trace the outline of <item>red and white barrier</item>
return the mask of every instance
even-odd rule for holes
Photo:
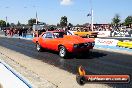
[[[117,46],[119,40],[113,39],[104,39],[96,38],[95,41],[95,45],[104,45],[113,46]]]

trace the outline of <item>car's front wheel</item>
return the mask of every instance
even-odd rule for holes
[[[36,43],[36,48],[38,52],[41,52],[42,50],[42,48],[39,43]]]
[[[60,46],[59,49],[59,56],[63,58],[66,58],[67,56],[67,51],[65,47],[64,46]]]

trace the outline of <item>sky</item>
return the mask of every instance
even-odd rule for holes
[[[55,25],[60,22],[60,18],[63,16],[67,16],[68,18],[68,22],[74,24],[74,25],[79,24],[90,23],[91,21],[91,16],[87,17],[87,14],[91,12],[91,7],[93,10],[94,23],[111,23],[112,19],[115,15],[115,14],[119,14],[122,21],[123,22],[126,17],[130,15],[132,15],[132,0],[0,0],[0,19],[5,20],[6,20],[6,16],[9,23],[17,23],[18,21],[24,24],[29,22],[27,21],[31,18],[35,18],[36,16],[36,11],[39,21],[44,22],[48,24],[55,24]]]

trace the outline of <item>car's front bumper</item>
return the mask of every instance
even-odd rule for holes
[[[74,48],[72,52],[75,53],[86,52],[94,48],[92,47],[94,46],[88,46],[90,47],[78,48]]]

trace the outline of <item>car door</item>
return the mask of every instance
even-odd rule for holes
[[[45,45],[46,48],[52,50],[53,50],[54,46],[53,47],[53,42],[54,38],[52,33],[51,32],[47,32],[44,36],[43,34],[43,43],[42,41],[43,45]]]
[[[58,45],[60,41],[60,38],[56,37],[53,32],[51,33],[47,34],[51,36],[49,37],[48,38],[46,42],[49,49],[56,51],[58,50]]]
[[[39,38],[39,42],[40,44],[43,48],[47,48],[46,44],[46,40],[45,36],[46,38],[46,33],[45,33]]]
[[[61,36],[59,32],[57,33],[58,32],[54,33],[53,34],[54,38],[53,38],[51,46],[54,48],[51,48],[55,51],[58,51],[58,45],[62,43],[61,42],[63,37],[62,33]],[[59,35],[56,35],[57,34]],[[57,38],[57,36],[58,36],[58,37]]]

